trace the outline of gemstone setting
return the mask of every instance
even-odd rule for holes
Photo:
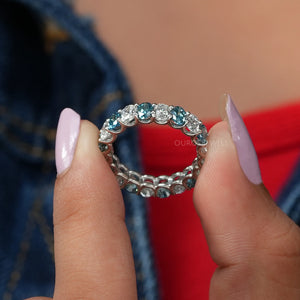
[[[204,134],[207,138],[208,134],[207,129],[205,125],[203,124],[201,124],[200,129],[202,134]]]
[[[129,105],[120,111],[120,122],[127,126],[131,126],[135,125],[136,121],[135,116],[136,109],[135,111],[135,105]]]
[[[120,113],[116,113],[114,114],[109,118],[111,119],[108,119],[107,125],[107,129],[114,132],[118,132],[121,128],[121,125],[118,119],[119,118],[121,117]]]
[[[170,196],[171,194],[170,190],[167,188],[163,187],[159,187],[156,192],[157,197],[162,198],[166,198]]]
[[[121,176],[117,175],[116,179],[117,177],[117,181],[119,185],[119,186],[123,186],[125,182],[125,179]]]
[[[138,191],[138,186],[136,184],[132,183],[128,183],[125,187],[126,190],[131,193],[137,193]]]
[[[185,191],[185,187],[184,186],[180,184],[176,184],[173,188],[174,195],[175,194],[180,194],[184,192]]]
[[[171,120],[171,124],[172,122],[173,127],[177,128],[178,127],[183,127],[186,123],[186,114],[185,110],[181,107],[179,106],[175,106],[170,110],[171,116],[172,114]]]
[[[186,127],[187,128],[186,133],[189,134],[193,135],[201,132],[201,126],[202,124],[195,115],[191,114],[189,114],[187,118],[187,122]]]
[[[109,143],[113,141],[113,135],[106,130],[105,129],[101,129],[100,131],[99,138],[99,142]]]
[[[137,115],[138,119],[142,122],[148,122],[150,121],[152,117],[152,113],[154,109],[154,108],[152,104],[148,102],[145,102],[138,105],[137,106]]]
[[[194,178],[188,178],[185,182],[186,185],[188,189],[192,189],[195,185],[196,181]]]
[[[195,135],[194,142],[195,144],[199,146],[202,146],[207,144],[207,135],[206,135],[202,133],[198,134],[196,137]]]
[[[154,194],[154,190],[152,188],[148,187],[143,187],[140,192],[141,196],[148,198],[153,196]]]
[[[171,115],[169,111],[169,106],[165,104],[158,104],[155,109],[155,122],[159,124],[167,124],[171,117]]]
[[[107,151],[109,147],[108,146],[108,145],[103,143],[99,143],[99,145],[98,145],[101,152],[103,152]]]

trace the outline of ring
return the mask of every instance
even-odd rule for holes
[[[171,195],[180,194],[194,187],[207,152],[208,134],[206,127],[196,116],[185,110],[182,107],[163,104],[158,104],[145,102],[140,104],[131,104],[119,110],[106,120],[100,130],[99,139],[99,148],[104,155],[116,177],[121,189],[124,188],[129,192],[138,194],[144,197],[150,197],[155,196],[161,198],[165,198]],[[119,161],[119,158],[114,154],[113,143],[119,134],[123,132],[126,128],[134,126],[138,124],[148,124],[153,122],[162,125],[168,125],[175,129],[179,129],[186,135],[190,137],[192,141],[196,146],[196,156],[191,165],[187,167],[181,172],[177,172],[171,175],[162,175],[157,177],[150,175],[143,175],[129,169]]]

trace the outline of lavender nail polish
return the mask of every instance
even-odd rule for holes
[[[80,116],[76,112],[69,108],[66,108],[61,112],[58,124],[56,136],[55,155],[57,174],[59,175],[71,165],[75,151],[76,146],[80,128]]]
[[[260,184],[262,181],[259,165],[255,149],[252,142],[246,127],[241,117],[230,96],[227,95],[228,99],[225,107],[226,113],[230,127],[233,141],[234,141],[237,151],[241,167],[247,177],[252,183],[256,184]]]

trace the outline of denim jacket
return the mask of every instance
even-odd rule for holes
[[[54,159],[54,149],[56,128],[60,111],[66,107],[71,107],[83,117],[100,126],[111,113],[133,101],[129,86],[117,62],[95,36],[87,19],[78,17],[67,3],[60,0],[0,0],[0,192],[0,298],[4,300],[19,299],[40,295],[53,297],[54,283],[54,264],[52,218],[52,204],[53,188],[56,175]],[[148,234],[145,200],[137,195],[125,193],[124,197],[126,212],[126,221],[132,244],[136,269],[138,294],[140,299],[158,299],[157,286]],[[133,169],[140,170],[136,133],[133,128],[118,138],[116,149],[121,160]]]

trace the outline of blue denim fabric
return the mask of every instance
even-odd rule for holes
[[[300,226],[300,179],[299,181],[300,175],[300,159],[293,171],[291,176],[282,190],[278,198],[277,204],[286,214]]]
[[[0,174],[0,299],[21,299],[35,295],[52,296],[54,284],[54,270],[52,216],[52,204],[53,186],[56,175],[54,160],[54,147],[56,126],[60,112],[64,107],[70,107],[77,111],[83,118],[88,119],[100,126],[111,113],[133,101],[129,87],[123,74],[115,60],[96,37],[86,21],[75,15],[70,6],[58,0],[1,0],[0,5]],[[157,285],[148,234],[146,204],[144,199],[135,195],[126,193],[124,197],[126,212],[126,221],[131,238],[136,268],[138,293],[140,299],[158,299]],[[139,170],[139,155],[137,147],[137,134],[133,128],[118,138],[116,149],[121,160],[131,168]],[[44,29],[45,18],[49,18],[59,25],[66,33],[67,37],[54,45],[52,51],[46,51]]]

